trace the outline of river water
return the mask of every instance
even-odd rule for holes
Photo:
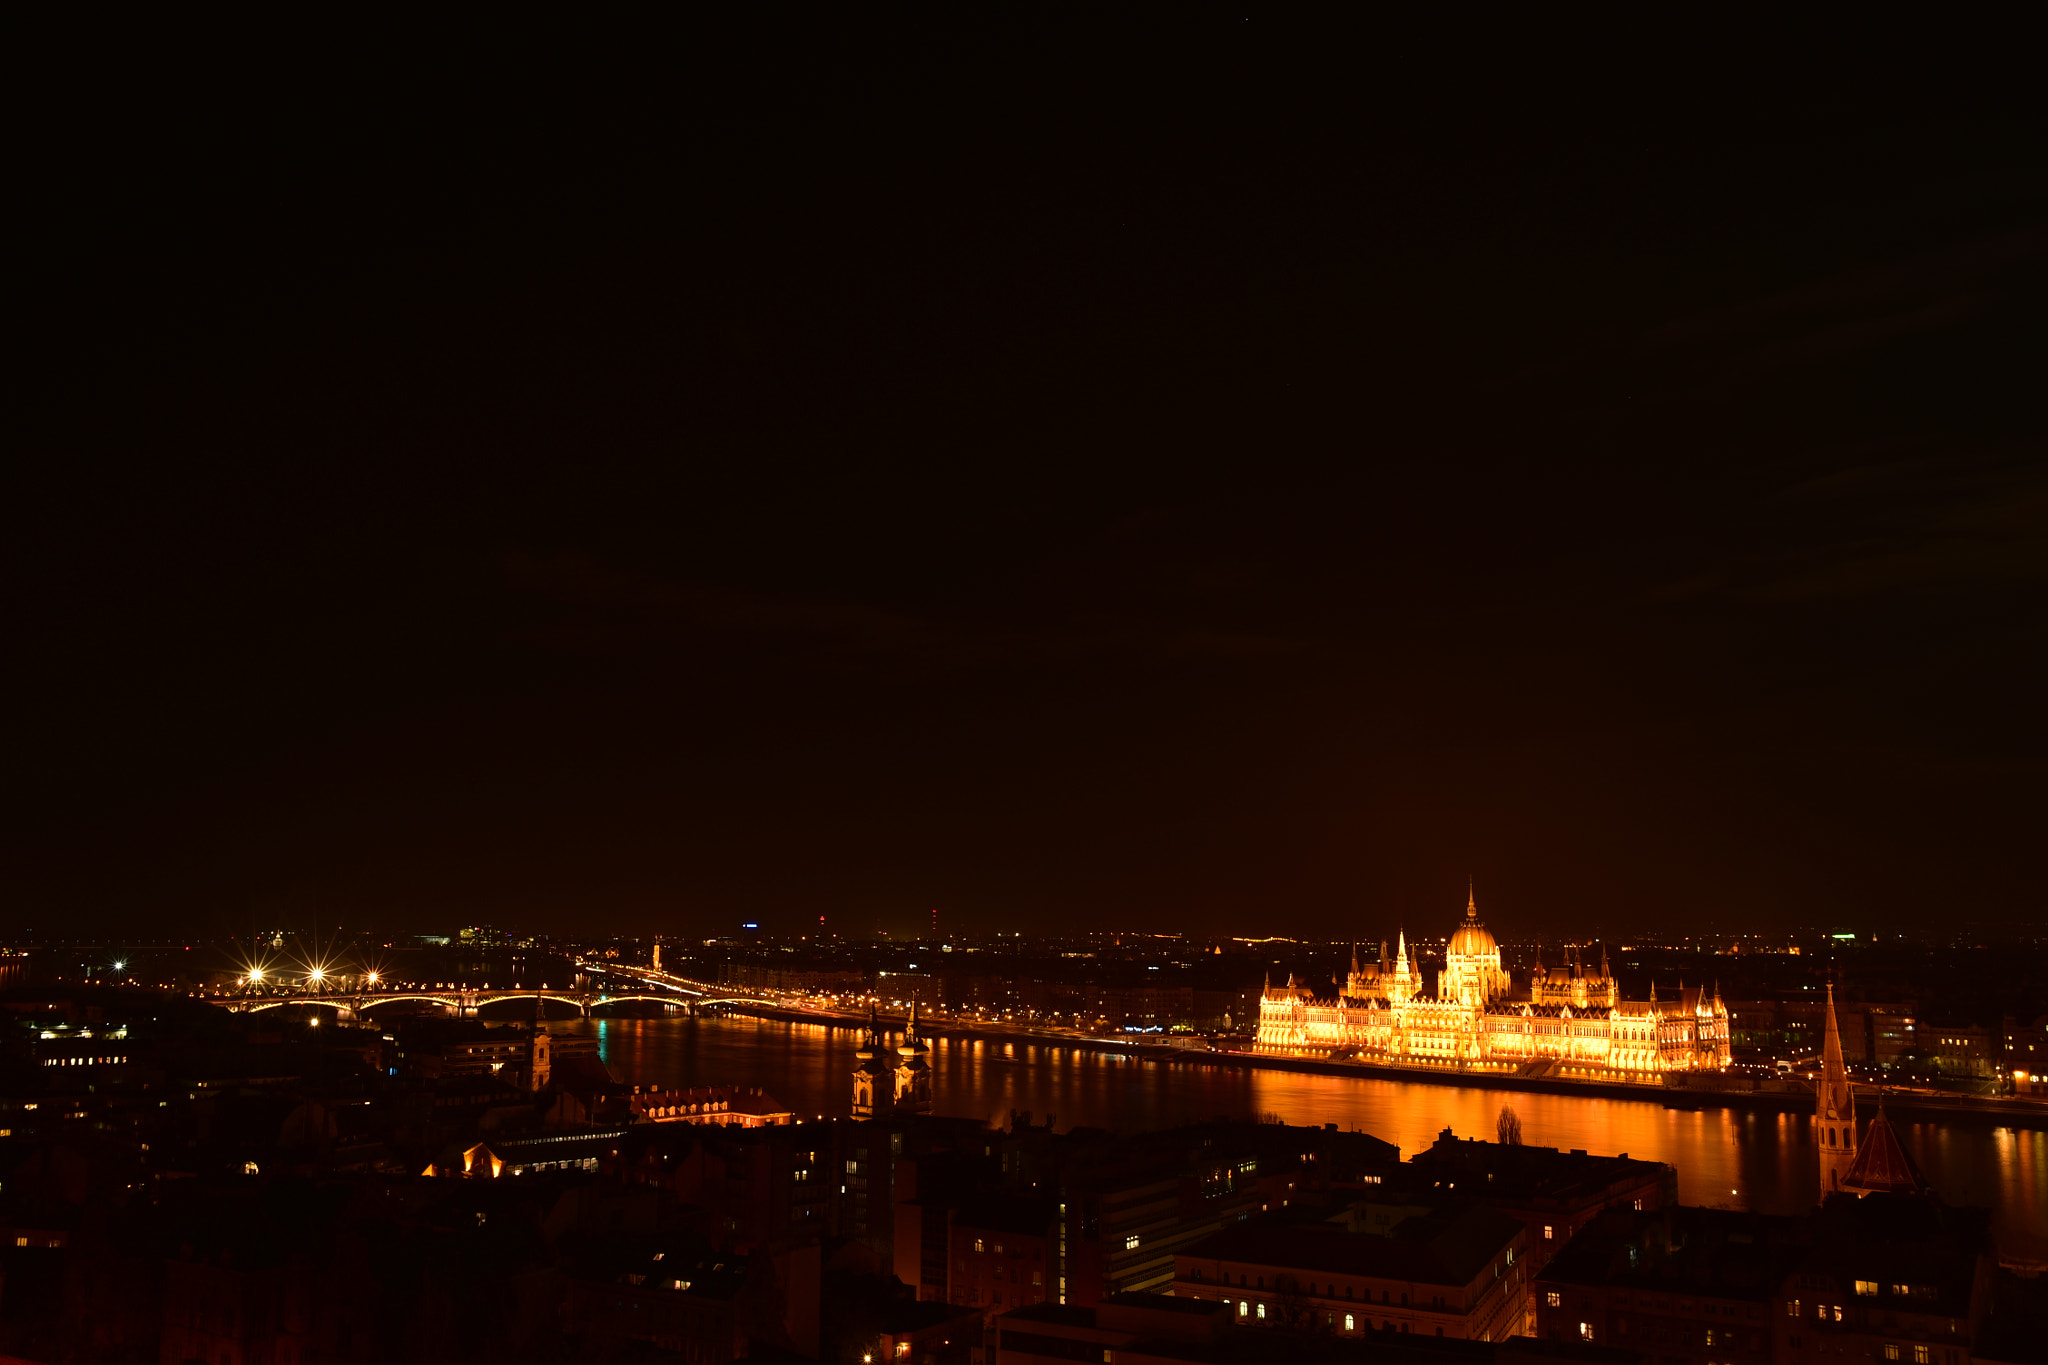
[[[1666,1161],[1676,1167],[1682,1201],[1796,1214],[1813,1204],[1817,1191],[1817,1158],[1805,1116],[1728,1110],[1670,1110],[1656,1102],[1515,1092],[1242,1068],[1162,1064],[1065,1046],[940,1038],[932,1042],[936,1109],[941,1113],[1005,1123],[1013,1109],[1053,1116],[1059,1130],[1085,1125],[1136,1133],[1197,1117],[1277,1115],[1290,1124],[1336,1123],[1400,1145],[1404,1159],[1430,1144],[1445,1126],[1461,1136],[1493,1138],[1499,1108],[1513,1106],[1528,1144]],[[758,1084],[801,1115],[842,1116],[848,1112],[857,1031],[728,1015],[724,1017],[594,1020],[601,1056],[625,1082],[667,1086]],[[2048,1260],[2048,1133],[1967,1121],[1944,1124],[1897,1122],[1897,1130],[1929,1181],[1950,1203],[1991,1205],[2002,1255]]]

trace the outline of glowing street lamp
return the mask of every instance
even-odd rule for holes
[[[380,977],[379,973],[375,971],[366,972],[365,981],[369,986],[374,987],[379,983]]]

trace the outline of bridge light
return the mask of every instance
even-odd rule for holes
[[[365,980],[369,985],[374,986],[378,984],[380,979],[380,974],[374,970],[366,974]]]

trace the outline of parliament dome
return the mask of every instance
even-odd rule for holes
[[[1485,928],[1476,913],[1476,899],[1468,895],[1468,905],[1463,922],[1451,937],[1447,946],[1447,954],[1489,955],[1498,953],[1498,942]]]

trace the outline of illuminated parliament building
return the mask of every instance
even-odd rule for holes
[[[1449,941],[1433,995],[1411,960],[1403,933],[1391,962],[1383,942],[1378,961],[1361,966],[1356,951],[1341,991],[1321,996],[1292,977],[1284,988],[1268,984],[1261,997],[1256,1047],[1270,1053],[1511,1074],[1660,1084],[1666,1072],[1719,1069],[1730,1061],[1729,1015],[1717,991],[1679,986],[1676,999],[1624,1000],[1603,954],[1597,973],[1569,954],[1561,967],[1534,966],[1527,988],[1518,991],[1502,963],[1498,943],[1478,919],[1475,899],[1469,897],[1465,917]]]

